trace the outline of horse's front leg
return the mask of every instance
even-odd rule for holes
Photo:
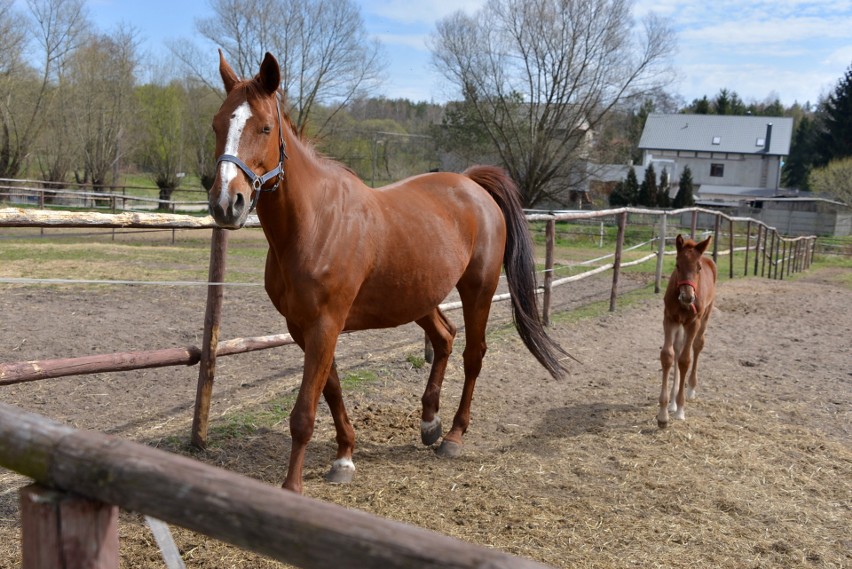
[[[313,433],[317,408],[320,396],[324,390],[331,371],[339,328],[329,325],[317,325],[310,329],[304,331],[305,351],[303,378],[297,399],[290,417],[290,426],[292,445],[287,475],[282,487],[298,493],[302,493],[302,482],[305,451]]]
[[[692,351],[698,329],[698,324],[694,322],[684,327],[685,339],[677,360],[679,375],[679,390],[676,399],[676,404],[675,418],[679,420],[685,420],[685,410],[684,410],[686,395],[685,383],[692,360]]]
[[[355,471],[355,467],[352,458],[354,447],[354,431],[345,409],[336,363],[333,362],[326,384],[323,390],[323,395],[329,407],[336,429],[336,441],[338,446],[336,458],[330,470],[325,477],[327,481],[334,483],[348,483],[352,481]]]
[[[677,324],[670,322],[664,318],[664,343],[660,351],[660,358],[662,369],[662,384],[659,399],[659,407],[657,417],[658,427],[663,428],[667,427],[669,420],[669,413],[668,406],[670,397],[670,393],[668,387],[668,383],[675,357],[674,342],[674,338],[677,328]]]

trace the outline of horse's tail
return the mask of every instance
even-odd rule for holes
[[[533,244],[516,185],[504,170],[491,166],[474,166],[462,172],[489,192],[498,204],[505,218],[507,229],[507,238],[503,262],[512,302],[514,322],[521,338],[528,349],[553,377],[560,378],[567,371],[560,361],[560,355],[574,358],[546,334],[539,310],[536,296],[537,288],[536,271]]]

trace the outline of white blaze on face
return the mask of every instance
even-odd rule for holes
[[[238,152],[240,140],[244,129],[247,122],[252,115],[248,102],[245,102],[237,107],[232,115],[225,144],[224,153],[239,157]],[[219,201],[223,208],[227,209],[229,202],[228,188],[231,182],[238,174],[238,167],[233,163],[228,161],[224,161],[219,163],[221,184]]]

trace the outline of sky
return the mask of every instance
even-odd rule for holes
[[[634,0],[634,16],[639,19],[651,12],[668,19],[677,37],[677,51],[672,61],[679,80],[669,89],[686,103],[706,95],[711,98],[723,88],[734,91],[746,102],[779,98],[784,105],[817,101],[820,96],[830,92],[852,64],[852,0],[749,0]],[[472,14],[487,2],[481,0],[356,0],[361,9],[368,34],[380,41],[389,65],[385,82],[377,94],[388,97],[441,103],[455,96],[450,88],[432,68],[427,39],[434,31],[436,21],[458,10]],[[108,32],[122,23],[132,25],[139,33],[144,49],[156,56],[165,55],[168,40],[189,39],[210,50],[211,67],[217,65],[216,47],[197,35],[195,20],[209,16],[208,0],[87,0],[91,20],[99,31]]]

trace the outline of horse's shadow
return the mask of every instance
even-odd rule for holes
[[[579,439],[588,435],[595,436],[605,434],[629,433],[650,434],[655,432],[654,425],[644,416],[648,415],[647,406],[636,403],[589,402],[549,409],[530,430],[509,444],[512,449],[539,456],[549,456],[557,442],[572,439]]]

